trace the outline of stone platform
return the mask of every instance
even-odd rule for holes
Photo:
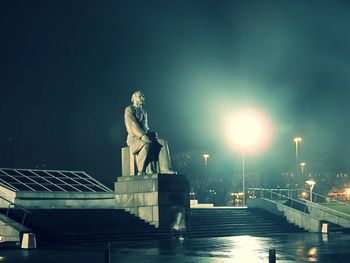
[[[117,181],[115,184],[115,194],[116,208],[121,208],[126,210],[158,228],[162,227],[166,228],[171,226],[175,219],[175,216],[180,207],[184,207],[185,209],[189,209],[189,181],[187,180],[185,175],[177,174],[163,174],[159,173],[157,174],[146,175],[126,176],[118,177]]]

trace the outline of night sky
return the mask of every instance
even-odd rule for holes
[[[252,163],[258,163],[256,169],[289,170],[295,160],[294,136],[301,136],[300,158],[306,162],[309,171],[348,171],[350,167],[349,112],[350,84],[350,6],[349,1],[247,0],[203,0],[85,1],[9,0],[0,2],[1,55],[0,64],[0,81],[1,93],[0,166],[5,167],[83,170],[106,183],[113,183],[120,174],[120,148],[125,145],[126,133],[123,121],[124,108],[128,105],[133,91],[142,90],[146,96],[146,109],[149,115],[150,127],[169,142],[170,150],[173,155],[187,151],[208,152],[212,155],[210,160],[230,169],[237,159],[227,143],[225,125],[228,115],[237,109],[251,107],[260,110],[270,119],[273,129],[273,137],[266,150],[249,158]]]

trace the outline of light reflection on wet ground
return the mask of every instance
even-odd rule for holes
[[[185,241],[171,240],[113,243],[111,247],[111,263],[150,262],[188,262],[221,263],[232,262],[243,263],[247,262],[252,263],[268,262],[269,249],[276,249],[277,262],[321,262],[325,263],[334,262],[347,262],[350,252],[350,234],[334,234],[326,235],[307,233],[296,233],[294,234],[273,235],[266,237],[238,236],[229,237],[185,239]],[[104,246],[98,245],[86,247],[76,247],[53,249],[38,249],[32,250],[10,249],[0,248],[0,262],[12,262],[61,263],[80,262],[84,263],[97,262],[105,262],[105,251]]]

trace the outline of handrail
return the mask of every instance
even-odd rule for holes
[[[32,213],[24,207],[20,205],[16,204],[2,196],[0,196],[1,200],[2,199],[10,204],[11,204],[18,207],[19,208],[24,211],[28,213]]]
[[[350,207],[350,204],[346,202],[339,201],[338,199],[329,197],[316,193],[313,192],[312,194],[317,197],[312,199],[315,200],[315,203],[317,199],[315,198],[319,197],[324,198],[326,200],[330,200],[335,203],[343,205]]]
[[[279,189],[281,188],[276,189],[258,188],[248,188],[248,191],[253,191],[253,193],[259,192],[266,191],[270,192],[273,191],[280,193],[286,192],[288,195],[288,197],[293,196],[293,194],[298,197],[299,195],[299,193],[306,192],[310,192],[309,190],[303,189]],[[317,196],[320,203],[321,200],[325,200],[328,204],[330,200],[333,203],[342,204],[340,205],[350,206],[350,203],[348,202],[343,202],[335,198],[333,198],[326,196],[313,192],[312,191],[313,199],[312,197],[312,202],[317,203]],[[315,195],[315,199],[314,197]]]
[[[272,200],[277,199],[276,197],[278,197],[278,201],[282,199],[291,200],[291,207],[293,207],[293,202],[300,203],[302,203],[305,207],[304,212],[306,212],[306,208],[308,207],[305,202],[303,202],[297,199],[292,198],[276,192],[274,191],[293,191],[293,190],[298,192],[303,189],[276,189],[254,188],[249,188],[248,191],[253,191],[253,193],[260,192],[262,198],[267,198]],[[350,219],[350,215],[336,210],[329,207],[316,202],[316,198],[312,198],[313,201],[304,200],[315,206],[327,211],[329,213],[339,215],[343,217],[348,218]],[[348,203],[339,201],[339,200],[334,199],[332,201],[338,204],[344,205],[349,207],[350,206]],[[324,200],[329,200],[330,198],[326,196],[320,195],[322,194],[312,193],[316,196],[318,196],[324,198]],[[266,192],[269,196],[265,196],[264,192]]]
[[[298,210],[308,214],[308,208],[305,202],[293,198],[288,195],[288,196],[275,192],[275,190],[279,190],[277,191],[284,190],[291,190],[289,189],[273,189],[255,188],[249,188],[248,191],[251,190],[256,191],[254,190],[259,190],[261,194],[263,191],[267,192],[270,196],[268,199],[274,200],[273,196],[278,197],[278,200],[286,199],[291,201],[290,205],[287,205],[290,207]],[[295,205],[294,205],[295,203],[301,205],[301,206],[303,209],[304,210],[297,209]],[[264,193],[262,197],[264,198]],[[267,198],[266,196],[265,198]]]
[[[0,196],[0,198],[9,203],[9,205],[8,205],[5,217],[6,217],[4,222],[6,225],[8,219],[8,215],[10,211],[11,207],[17,207],[21,210],[24,211],[23,217],[21,221],[21,228],[23,227],[26,216],[26,215],[31,213],[31,212],[22,206],[14,203],[11,201],[2,196]]]
[[[327,212],[328,213],[338,216],[340,216],[347,219],[348,220],[350,220],[350,215],[346,213],[344,213],[340,211],[333,209],[327,206],[321,205],[317,203],[313,203],[312,201],[312,206],[318,207],[320,209]]]

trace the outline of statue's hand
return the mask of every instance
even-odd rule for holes
[[[153,131],[149,131],[151,130],[147,131],[147,135],[149,139],[150,138],[152,141],[157,139],[158,137],[158,136],[157,132]]]
[[[151,141],[147,135],[143,135],[141,138],[141,140],[146,141],[144,142],[149,142],[150,144]]]

